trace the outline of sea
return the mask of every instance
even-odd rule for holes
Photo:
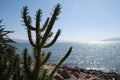
[[[57,64],[63,56],[64,56],[71,46],[73,47],[72,53],[71,54],[63,64],[64,65],[66,65],[72,67],[78,67],[86,69],[92,69],[99,70],[107,72],[115,72],[119,74],[120,74],[120,41],[97,41],[81,42],[61,42],[63,41],[55,43],[52,47],[51,47],[43,50],[47,53],[48,52],[52,52],[52,54],[49,61],[48,60],[48,65],[49,63],[52,64]],[[15,43],[11,45],[15,46],[17,48],[16,53],[18,54],[22,54],[24,48],[28,48],[29,53],[32,57],[33,55],[33,53],[31,45],[28,43]]]

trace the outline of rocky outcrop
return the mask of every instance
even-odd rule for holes
[[[60,68],[57,70],[57,74],[59,75],[55,75],[54,79],[59,80],[64,80],[62,79],[67,80],[104,80],[102,79],[101,79],[95,76],[93,76],[89,74],[82,72],[81,72],[80,68],[77,68],[65,67],[64,66]],[[86,70],[86,72],[87,72],[87,71]]]
[[[57,80],[120,80],[120,74],[112,73],[105,72],[97,70],[91,70],[83,69],[76,67],[74,68],[66,66],[63,66],[59,68],[54,76],[54,79]],[[53,70],[54,66],[56,66],[57,65],[53,65],[45,69],[50,70],[47,72],[51,71],[50,72]],[[48,64],[47,66],[49,66]]]

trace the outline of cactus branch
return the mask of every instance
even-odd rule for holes
[[[39,9],[36,13],[36,28],[39,27],[40,27],[41,15],[42,17],[41,13],[42,15],[42,11]]]
[[[40,30],[41,32],[45,31],[45,30],[48,26],[48,25],[50,18],[48,17],[43,26]]]
[[[30,65],[28,65],[27,56],[27,49],[24,49],[23,55],[24,63],[24,68],[27,75],[28,77],[30,74],[30,70],[28,66]]]
[[[47,39],[46,36],[47,38],[54,24],[57,19],[58,15],[60,14],[61,6],[59,3],[56,7],[55,6],[54,12],[50,21],[47,29],[44,35],[42,41],[42,45],[41,43],[42,47],[45,43]]]
[[[71,46],[65,56],[61,59],[54,69],[49,76],[52,77],[53,77],[55,73],[58,68],[68,57],[72,51],[72,47]]]
[[[49,33],[48,38],[52,37],[53,33],[54,32],[50,32],[50,35]]]
[[[32,27],[31,24],[31,18],[28,14],[28,12],[29,14],[28,9],[26,5],[24,8],[23,6],[22,15],[23,21],[26,27],[32,30],[36,30],[36,28]]]
[[[30,44],[34,47],[36,47],[35,43],[33,41],[32,37],[31,30],[28,29],[27,32],[28,32],[28,36]]]
[[[41,36],[40,38],[41,34],[40,29],[40,24],[42,13],[43,12],[39,9],[36,13],[36,43],[37,47],[41,47],[39,46],[41,38]]]
[[[43,47],[46,48],[52,46],[57,40],[61,32],[61,30],[59,29],[56,34],[53,40],[51,40],[53,41],[48,44]]]
[[[49,59],[51,55],[51,52],[48,52],[47,55],[42,62],[41,66],[42,65],[45,64]]]

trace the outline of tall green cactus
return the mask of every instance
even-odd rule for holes
[[[27,30],[29,41],[32,46],[34,51],[35,61],[35,65],[32,75],[33,75],[33,79],[36,80],[38,80],[40,75],[41,75],[41,72],[43,71],[41,71],[43,67],[50,57],[51,53],[49,52],[45,57],[44,53],[43,48],[48,48],[52,46],[57,40],[61,32],[61,30],[59,29],[51,42],[48,43],[47,40],[52,37],[53,34],[52,29],[56,20],[57,20],[59,13],[60,15],[61,5],[59,4],[58,3],[55,7],[52,15],[51,18],[48,17],[45,22],[43,26],[41,26],[41,25],[40,21],[41,23],[42,11],[40,9],[36,12],[36,16],[35,18],[36,22],[34,27],[32,26],[32,22],[31,17],[28,15],[29,11],[28,13],[28,8],[27,6],[23,7],[22,13],[22,17],[24,24],[27,29]],[[53,77],[54,74],[57,69],[64,61],[70,54],[72,50],[72,46],[67,53],[63,58],[58,64],[51,74],[50,77]],[[34,30],[36,37],[35,42],[32,36],[32,33]],[[28,68],[26,68],[26,72],[28,72]]]
[[[27,80],[31,80],[31,78],[32,72],[30,68],[32,67],[30,67],[32,63],[32,59],[30,55],[29,55],[26,47],[23,52],[23,62],[24,72],[27,79]]]
[[[22,77],[23,79],[23,74],[22,76],[21,72],[24,73],[22,69],[21,71],[20,64],[21,66],[21,61],[19,55],[15,55],[12,57],[8,58],[7,55],[0,55],[0,80],[23,80]]]

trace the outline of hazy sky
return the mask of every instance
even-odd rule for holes
[[[29,13],[32,17],[33,21],[32,19],[33,23],[35,19],[35,14],[37,9],[42,9],[43,15],[42,19],[42,23],[44,23],[45,19],[49,16],[51,16],[50,13],[52,13],[54,6],[58,3],[60,3],[62,6],[62,11],[59,17],[59,18],[55,23],[53,31],[56,33],[57,29],[61,29],[62,31],[62,33],[59,39],[60,40],[78,41],[101,40],[105,39],[110,38],[120,37],[120,0],[0,0],[0,18],[4,19],[3,20],[3,24],[5,25],[6,29],[7,30],[11,30],[15,31],[14,33],[10,35],[11,38],[20,39],[26,39],[27,38],[27,34],[25,30],[25,28],[22,24],[21,19],[22,21],[21,14],[22,7],[27,5],[29,9]]]

